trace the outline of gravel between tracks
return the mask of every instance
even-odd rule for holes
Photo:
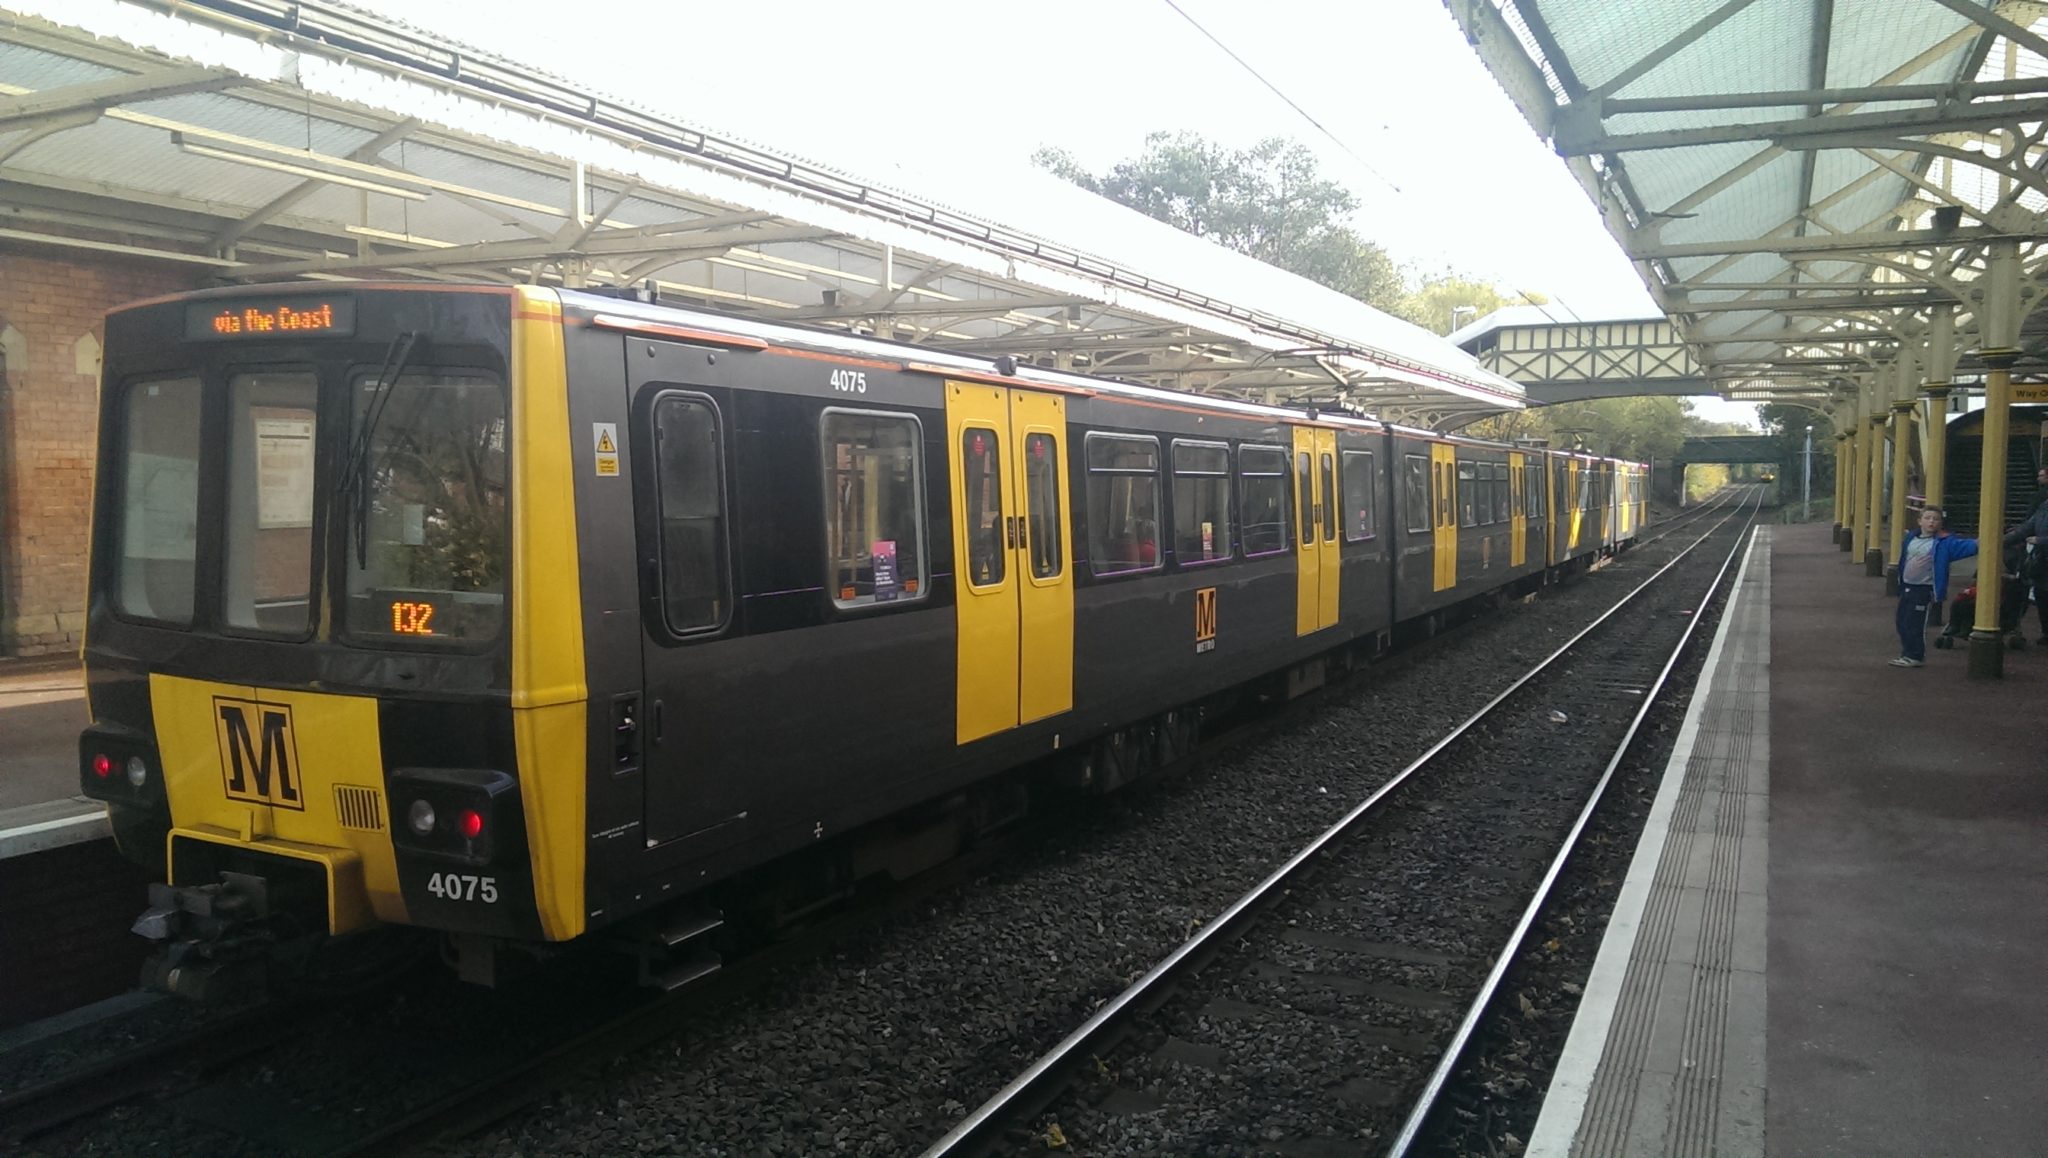
[[[1440,639],[1418,663],[1360,676],[1332,689],[1259,744],[1229,746],[1189,773],[1101,802],[1075,806],[1070,827],[1005,862],[1001,868],[912,912],[879,923],[808,965],[794,966],[735,1008],[706,1016],[699,1031],[625,1056],[453,1151],[482,1154],[900,1154],[918,1151],[1300,846],[1692,539],[1682,531],[1524,604],[1513,604]],[[387,1019],[408,1022],[423,1043],[485,1026],[507,1057],[550,1040],[544,1016],[524,1035],[519,1003],[474,1001],[469,990],[448,1017],[417,992]],[[339,1040],[330,1047],[311,1042],[287,1064],[347,1069],[351,1117],[386,1116],[419,1095],[418,1079],[378,1078],[434,1068],[424,1056],[386,1067]],[[96,1130],[65,1137],[66,1148],[93,1153],[160,1153],[219,1138],[169,1107],[115,1110]]]
[[[1380,680],[1369,676],[1336,688],[1289,730],[1107,807],[1079,810],[1071,830],[923,911],[882,924],[731,1016],[712,1032],[628,1057],[463,1150],[491,1154],[666,1152],[701,1154],[914,1153],[998,1087],[1306,841],[1661,563],[1692,536],[1682,533],[1525,604],[1482,618],[1417,665]]]

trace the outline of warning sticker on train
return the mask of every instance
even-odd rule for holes
[[[593,434],[595,457],[595,473],[602,477],[616,477],[619,473],[619,458],[617,442],[616,423],[593,423]]]

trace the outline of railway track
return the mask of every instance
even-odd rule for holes
[[[1032,1149],[1070,1141],[1088,1152],[1408,1153],[1610,780],[1724,580],[1754,518],[1760,495],[1744,491],[1697,517],[1709,525],[1678,555],[1361,803],[931,1145],[926,1158]],[[1442,881],[1486,881],[1441,908]]]
[[[575,1080],[598,1064],[705,1024],[705,1019],[768,983],[785,967],[815,956],[854,930],[882,919],[873,905],[821,922],[804,936],[750,957],[747,970],[728,970],[682,996],[618,1001],[611,1010],[590,1012],[579,1025],[515,1056],[482,1057],[454,1064],[462,1079],[438,1084],[372,1121],[341,1130],[309,1119],[301,1127],[284,1123],[275,1107],[262,1111],[266,1121],[247,1123],[253,1139],[289,1137],[304,1140],[299,1152],[336,1155],[400,1151],[468,1135],[532,1105],[536,1094]],[[278,1022],[251,1022],[251,1032],[238,1035],[230,1025],[156,1042],[23,1094],[22,1102],[48,1108],[17,1116],[29,1132],[16,1131],[6,1103],[0,1101],[0,1138],[43,1135],[113,1104],[174,1094],[220,1078],[290,1038]],[[887,908],[918,905],[922,899],[963,883],[1006,855],[1014,841],[996,841],[911,884]],[[1261,715],[1255,722],[1205,741],[1197,756],[1206,759],[1259,740],[1314,704],[1313,697]],[[1635,545],[1635,556],[1702,520],[1726,513],[1735,496],[1730,494],[1668,523]],[[1463,627],[1406,648],[1370,670],[1369,679],[1398,675],[1462,632]],[[216,1119],[214,1126],[239,1134],[237,1122]],[[382,1046],[358,1048],[366,1058]]]

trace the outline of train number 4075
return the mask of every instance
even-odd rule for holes
[[[488,904],[496,903],[499,895],[494,877],[448,872],[436,872],[429,875],[427,889],[430,894],[447,900],[464,901],[478,901]]]

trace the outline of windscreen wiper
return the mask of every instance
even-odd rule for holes
[[[420,338],[420,331],[407,330],[398,335],[387,348],[384,360],[357,428],[347,448],[343,476],[336,492],[337,507],[353,499],[349,532],[354,541],[358,569],[367,569],[367,529],[369,490],[365,476],[370,447],[396,383],[410,363]]]

